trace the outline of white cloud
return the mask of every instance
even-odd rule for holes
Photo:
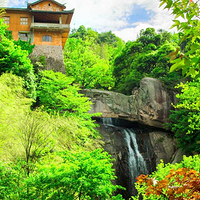
[[[0,7],[6,7],[8,2],[8,0],[1,0],[0,3]]]
[[[7,7],[15,7],[19,5],[23,5],[24,8],[26,5],[26,1],[24,0],[7,0]]]
[[[140,32],[140,30],[145,29],[149,27],[153,27],[151,26],[147,23],[141,23],[139,22],[134,24],[137,26],[129,28],[125,28],[121,30],[112,31],[117,35],[117,36],[121,38],[125,41],[129,41],[130,39],[130,41],[135,40],[138,36]]]
[[[133,5],[131,1],[127,1],[124,3],[119,1],[113,0],[84,0],[86,1],[78,0],[69,0],[67,4],[66,5],[67,9],[70,9],[75,8],[75,13],[73,17],[73,23],[75,23],[75,26],[78,27],[81,25],[85,25],[86,27],[90,27],[96,29],[100,31],[105,31],[117,29],[124,27],[128,25],[126,18],[131,12]]]
[[[126,41],[131,40],[135,40],[138,36],[140,32],[141,29],[145,29],[149,27],[155,28],[156,30],[163,29],[171,32],[175,32],[175,29],[170,29],[171,25],[172,27],[173,20],[172,22],[173,17],[170,12],[171,11],[165,10],[162,9],[164,8],[159,8],[159,2],[157,5],[155,2],[151,4],[147,3],[150,1],[147,2],[143,2],[145,3],[141,5],[143,6],[148,10],[150,10],[154,12],[154,14],[149,21],[145,22],[142,22],[138,21],[137,23],[133,23],[131,28],[127,28],[118,30],[115,30],[114,33],[118,36],[122,38]],[[141,2],[137,4],[141,4]]]
[[[78,0],[68,0],[66,5],[67,9],[75,8],[75,12],[72,21],[71,28],[77,28],[81,25],[92,28],[100,32],[112,30],[117,36],[121,37],[125,41],[131,40],[135,40],[140,30],[148,27],[152,27],[156,29],[162,29],[169,30],[172,24],[172,16],[170,16],[170,13],[162,8],[159,8],[159,0],[152,0],[154,1],[146,0],[84,0],[86,1]],[[137,5],[143,8],[148,12],[154,13],[148,21],[144,22],[139,21],[136,23],[128,24],[128,16],[132,14],[134,8],[137,9]],[[64,4],[65,0],[60,1]]]

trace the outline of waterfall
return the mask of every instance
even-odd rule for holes
[[[117,124],[116,119],[108,118],[102,118],[102,123],[103,123],[105,127],[115,127],[121,131],[124,135],[124,139],[126,142],[128,150],[128,162],[129,166],[130,180],[131,182],[135,182],[135,178],[139,176],[141,174],[147,174],[148,172],[147,168],[146,163],[143,157],[139,151],[138,144],[137,145],[136,135],[134,131],[134,129],[124,128],[117,126]]]
[[[146,162],[145,162],[143,157],[139,151],[137,142],[136,137],[136,133],[135,135],[134,130],[130,129],[123,129],[123,131],[125,134],[125,138],[127,145],[129,153],[128,161],[129,163],[130,178],[134,183],[134,179],[139,176],[139,175],[143,173],[145,174],[149,173],[148,172],[146,165]]]
[[[116,175],[117,177],[116,184],[120,185],[126,188],[126,190],[120,190],[116,192],[123,195],[123,198],[128,199],[137,194],[134,184],[137,177],[141,174],[148,174],[155,170],[154,164],[155,160],[154,159],[154,155],[152,151],[151,143],[149,140],[149,135],[137,123],[131,122],[125,120],[114,118],[100,118],[99,121],[100,126],[99,130],[101,134],[104,138],[105,143],[104,146],[105,150],[109,152],[115,160],[113,167],[115,168]]]
[[[113,121],[113,119],[111,118],[103,118],[101,119],[104,126],[114,126]]]

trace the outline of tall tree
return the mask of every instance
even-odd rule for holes
[[[200,152],[200,148],[199,146],[200,140],[199,133],[200,127],[199,123],[200,115],[200,95],[199,86],[200,88],[199,79],[200,75],[199,71],[200,67],[200,42],[199,31],[200,27],[199,14],[200,6],[199,1],[187,0],[188,1],[177,0],[173,1],[169,0],[161,0],[161,5],[164,4],[166,9],[172,9],[172,14],[173,12],[175,18],[173,26],[177,28],[181,33],[180,35],[182,42],[186,42],[187,44],[176,49],[176,51],[169,54],[170,59],[173,64],[170,71],[181,70],[184,75],[193,77],[193,81],[184,84],[182,83],[177,87],[182,88],[181,93],[177,95],[179,102],[174,106],[176,110],[172,112],[169,118],[169,122],[167,126],[174,132],[178,142],[178,145],[184,150],[192,154],[193,153]],[[177,17],[185,19],[183,22],[178,20]]]
[[[75,79],[75,83],[79,84],[81,88],[89,88],[106,89],[110,89],[114,86],[114,81],[112,75],[112,66],[114,58],[120,53],[125,43],[119,38],[114,35],[111,31],[102,33],[98,33],[90,28],[86,29],[84,26],[80,26],[78,30],[74,30],[70,35],[65,48],[64,53],[66,72],[68,76],[73,76]]]
[[[200,19],[199,14],[200,10],[199,1],[197,0],[185,0],[187,1],[177,0],[174,1],[170,0],[161,0],[161,5],[163,5],[164,4],[166,9],[172,9],[172,13],[175,17],[173,26],[171,27],[176,27],[179,32],[181,32],[180,36],[183,43],[185,42],[185,45],[180,47],[174,52],[173,52],[169,55],[171,58],[173,65],[171,69],[171,71],[178,70],[182,70],[183,75],[192,76],[193,78],[197,77],[200,77],[199,73],[200,65],[200,38],[199,34],[200,24]],[[178,17],[182,18],[185,21],[179,21]]]
[[[155,29],[151,28],[147,28],[146,30],[141,30],[140,34],[137,40],[132,42],[127,42],[126,45],[120,54],[115,58],[113,66],[113,74],[115,78],[115,85],[114,90],[127,94],[130,94],[134,87],[138,87],[140,81],[143,77],[147,76],[160,79],[165,83],[172,88],[175,84],[182,77],[177,73],[173,73],[169,74],[170,67],[171,65],[168,61],[167,56],[170,52],[175,50],[177,46],[172,40],[172,35],[165,31],[160,31],[156,34]]]

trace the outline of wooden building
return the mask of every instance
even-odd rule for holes
[[[30,56],[35,59],[41,56],[45,56],[47,64],[46,70],[52,70],[57,71],[65,73],[65,70],[63,58],[63,50],[70,31],[70,25],[74,10],[65,10],[66,6],[54,0],[39,0],[32,3],[27,3],[27,8],[5,8],[5,14],[3,15],[4,21],[8,26],[8,30],[12,32],[13,39],[16,40],[20,39],[24,41],[31,41],[31,43],[35,45],[33,52]]]
[[[39,0],[35,2],[27,4],[27,8],[6,8],[6,13],[3,17],[5,21],[4,22],[9,25],[8,30],[12,31],[13,38],[17,41],[19,37],[22,40],[28,40],[30,39],[33,44],[38,45],[42,45],[61,46],[64,48],[70,29],[70,24],[74,11],[75,10],[63,10],[66,8],[64,5],[57,2],[53,0]]]

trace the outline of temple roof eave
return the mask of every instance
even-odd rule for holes
[[[10,11],[21,11],[33,13],[39,13],[54,14],[73,14],[75,9],[70,10],[56,11],[51,11],[37,10],[30,10],[26,8],[14,8],[4,7],[5,10]]]
[[[34,13],[38,13],[53,14],[73,14],[75,9],[73,9],[71,10],[57,11],[51,11],[37,10],[29,10],[29,12]]]

